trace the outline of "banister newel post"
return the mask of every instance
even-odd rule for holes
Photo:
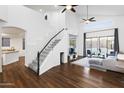
[[[38,51],[37,56],[37,73],[39,76],[40,64],[40,53]]]

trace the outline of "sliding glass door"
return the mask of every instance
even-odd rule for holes
[[[86,50],[87,56],[94,57],[99,57],[104,58],[110,56],[114,56],[114,36],[105,36],[103,37],[94,37],[86,38]]]
[[[92,39],[86,39],[86,49],[92,51],[91,48],[92,50]]]
[[[108,52],[108,56],[114,56],[115,55],[114,52],[114,36],[112,37],[108,37],[108,41],[107,46],[108,51],[106,52]]]
[[[99,44],[98,38],[87,38],[86,41],[86,52],[88,56],[96,56],[98,54]]]
[[[106,57],[107,55],[106,56],[107,52],[107,37],[99,37],[99,41],[100,43],[99,47],[100,55],[98,56],[102,57]]]
[[[98,38],[91,38],[92,42],[92,47],[91,51],[92,49],[91,53],[92,51],[92,56],[96,56],[98,54],[99,44]]]

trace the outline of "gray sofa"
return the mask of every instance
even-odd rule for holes
[[[118,72],[120,72],[124,73],[124,54],[118,54],[118,56],[116,57],[109,57],[105,59],[95,58],[89,58],[89,64],[92,69],[94,67],[99,69],[100,68],[104,70],[110,70]]]

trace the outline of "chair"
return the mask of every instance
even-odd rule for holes
[[[87,50],[87,56],[90,57],[91,57],[91,51],[89,50]]]

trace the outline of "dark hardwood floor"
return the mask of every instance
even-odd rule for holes
[[[38,76],[32,71],[28,68],[24,66],[24,58],[20,58],[20,61],[3,67],[3,73],[0,74],[0,87],[15,87],[24,88],[22,87],[29,88],[40,88],[45,87],[50,88],[48,87],[65,88],[70,88],[79,87],[84,88],[82,87],[89,88],[94,88],[101,87],[105,88],[124,87],[124,74],[113,72],[107,71],[109,72],[104,72],[92,69],[86,68],[84,68],[80,66],[73,64],[65,64],[58,66],[55,67],[51,69],[42,75],[40,76]]]

